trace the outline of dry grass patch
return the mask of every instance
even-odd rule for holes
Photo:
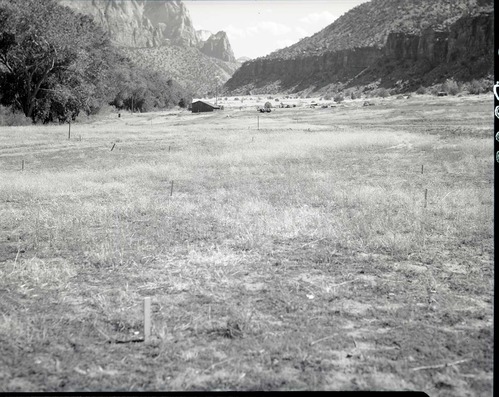
[[[235,110],[198,116],[184,112],[110,117],[91,123],[71,126],[83,141],[69,141],[62,126],[8,127],[0,139],[9,145],[0,151],[0,213],[2,224],[0,232],[1,292],[0,343],[7,348],[0,361],[1,391],[192,390],[410,389],[427,391],[431,395],[489,394],[492,369],[492,221],[492,169],[483,133],[489,100],[458,102],[453,99],[438,101],[386,101],[374,110],[355,106],[324,110],[290,109],[262,117],[257,131],[255,110]],[[142,298],[152,296],[153,334],[151,343],[143,343]],[[26,171],[19,171],[20,160],[29,154]],[[433,369],[417,369],[430,365],[444,365]]]

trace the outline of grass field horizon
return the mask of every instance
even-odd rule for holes
[[[1,298],[0,343],[6,347],[0,360],[0,392],[67,391],[256,390],[422,390],[433,396],[491,395],[492,387],[493,330],[493,154],[490,118],[492,95],[469,97],[423,97],[375,99],[375,106],[363,107],[361,100],[326,109],[289,108],[261,115],[251,106],[198,115],[182,110],[143,114],[111,114],[89,122],[72,124],[68,141],[68,125],[0,127],[0,284]],[[152,297],[153,337],[149,343],[132,342],[142,337],[142,299]]]

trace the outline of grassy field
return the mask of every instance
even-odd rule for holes
[[[68,126],[0,127],[0,392],[30,391],[285,390],[422,390],[433,396],[491,396],[493,344],[493,194],[492,95],[456,98],[419,97],[377,100],[375,106],[362,107],[362,100],[327,109],[290,108],[259,115],[253,107],[194,115],[186,111],[108,117],[71,126],[72,139],[68,140]],[[152,297],[152,340],[143,343],[143,297]]]

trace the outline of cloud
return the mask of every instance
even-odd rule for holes
[[[275,22],[269,21],[261,21],[257,25],[247,28],[248,35],[254,35],[262,33],[268,33],[272,35],[277,36],[284,35],[288,33],[292,30],[289,26]]]
[[[223,30],[230,36],[238,37],[243,38],[247,37],[247,33],[246,33],[245,29],[238,28],[232,25],[229,25],[223,28]]]
[[[326,23],[328,24],[333,22],[336,18],[333,14],[328,11],[322,11],[324,12],[316,13],[312,13],[300,19],[300,22],[308,24]]]
[[[271,21],[261,21],[255,25],[243,28],[239,28],[231,24],[222,29],[231,37],[247,38],[267,34],[273,36],[282,36],[291,33],[292,29],[288,26],[283,24]]]

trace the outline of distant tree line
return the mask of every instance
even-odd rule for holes
[[[35,122],[68,121],[76,118],[79,113],[96,114],[104,105],[111,104],[120,109],[127,109],[141,112],[178,105],[185,106],[191,98],[180,85],[158,73],[139,68],[117,48],[111,45],[108,35],[88,16],[76,13],[70,9],[60,5],[54,0],[0,0],[0,105],[8,106],[14,111],[20,111]]]

